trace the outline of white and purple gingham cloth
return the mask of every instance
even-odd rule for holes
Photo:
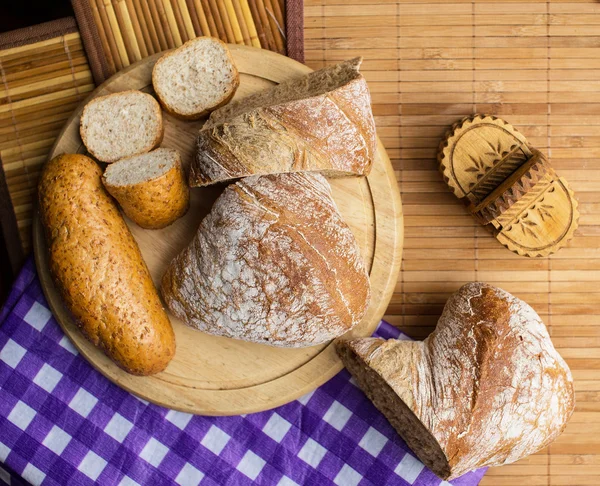
[[[470,473],[449,483],[440,480],[416,459],[386,420],[354,384],[345,369],[317,390],[274,410],[242,416],[224,417],[196,416],[163,408],[139,399],[115,385],[95,370],[77,352],[52,316],[43,295],[33,262],[29,260],[20,275],[0,315],[0,484],[65,485],[198,485],[337,485],[346,486],[367,485],[472,486],[478,484],[485,471]],[[386,338],[398,337],[399,331],[383,322],[376,333]]]

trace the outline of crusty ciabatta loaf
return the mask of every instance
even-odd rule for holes
[[[137,244],[113,200],[105,190],[101,182],[102,170],[91,158],[77,154],[67,154],[56,157],[44,165],[39,182],[39,203],[40,217],[45,231],[50,271],[64,302],[83,334],[121,367],[130,373],[138,375],[150,375],[164,370],[175,353],[175,335]]]
[[[174,115],[186,119],[197,119],[228,102],[233,96],[239,84],[239,75],[230,52],[226,44],[217,38],[209,37],[198,37],[187,42],[180,47],[165,54],[155,64],[152,74],[152,82],[156,93],[165,110]]]
[[[472,283],[464,286],[448,300],[435,331],[423,342],[368,338],[339,342],[337,346],[342,361],[374,404],[388,419],[418,457],[442,479],[451,479],[478,468],[512,463],[545,447],[563,431],[575,405],[573,380],[569,368],[553,346],[545,326],[533,309],[524,302],[502,290],[483,283]]]
[[[160,145],[163,137],[163,126],[162,115],[159,103],[149,94],[134,90],[129,90],[92,99],[85,107],[81,116],[80,125],[80,134],[83,142],[90,154],[100,161],[109,163],[114,162],[122,158],[147,152]]]
[[[185,214],[189,206],[189,189],[185,179],[180,156],[176,150],[167,148],[159,148],[151,152],[123,159],[108,166],[103,177],[103,182],[109,193],[118,201],[126,215],[141,227],[148,229],[158,229],[166,227]]]
[[[198,136],[196,154],[190,173],[190,186],[202,186],[248,176],[301,171],[320,171],[329,176],[369,175],[376,148],[376,136],[367,83],[359,72],[361,59],[357,58],[317,71],[232,103],[213,112]]]
[[[297,173],[247,178],[227,187],[201,225],[190,245],[171,262],[162,280],[162,295],[169,309],[187,324],[208,333],[277,346],[296,347],[316,345],[340,336],[355,326],[362,319],[370,300],[369,279],[355,238],[337,210],[328,182],[319,174]]]

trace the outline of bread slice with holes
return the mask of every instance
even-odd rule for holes
[[[189,206],[189,189],[186,182],[179,153],[175,150],[167,148],[160,148],[148,153],[123,159],[107,167],[103,177],[103,182],[107,190],[120,204],[127,216],[141,227],[148,229],[158,229],[166,227],[185,214]]]
[[[153,69],[152,78],[154,89],[165,110],[174,115],[184,119],[197,119],[228,102],[233,96],[239,85],[239,74],[227,45],[219,39],[208,37],[198,37],[187,42],[180,47],[162,56],[156,63]]]
[[[159,103],[151,95],[135,90],[128,90],[92,99],[84,108],[80,121],[80,134],[83,142],[90,154],[100,161],[110,163],[114,162],[122,158],[145,153],[160,145],[164,132],[162,114]]]

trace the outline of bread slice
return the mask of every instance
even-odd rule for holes
[[[568,366],[554,347],[543,322],[529,305],[501,289],[482,283],[468,283],[450,297],[434,332],[423,342],[366,338],[337,342],[338,354],[359,385],[426,466],[443,479],[453,479],[475,469],[512,463],[538,451],[553,441],[564,429],[575,407],[573,378]]]
[[[194,239],[170,264],[162,279],[161,291],[166,304],[173,314],[190,326],[207,333],[282,347],[301,347],[317,345],[344,334],[360,322],[370,304],[370,288],[369,279],[357,241],[336,207],[328,181],[319,174],[297,173],[246,178],[226,188],[202,222]]]
[[[179,153],[175,150],[167,148],[159,148],[151,152],[123,159],[108,166],[103,176],[103,182],[107,190],[120,204],[126,215],[141,227],[149,229],[157,229],[166,227],[185,214],[189,206],[189,189],[186,183]]]
[[[190,171],[190,186],[202,186],[249,176],[305,171],[318,171],[330,176],[369,175],[374,158],[376,147],[376,131],[370,103],[370,94],[365,80],[359,71],[361,59],[355,58],[289,81],[225,106],[213,112],[198,136],[195,158]]]
[[[100,161],[111,163],[122,158],[147,152],[160,145],[163,137],[163,127],[162,114],[159,103],[150,95],[136,90],[129,90],[92,99],[85,107],[81,116],[80,125],[80,132],[82,140],[90,154]]]
[[[239,74],[236,68],[231,54],[226,44],[217,38],[207,37],[198,37],[187,42],[180,47],[162,56],[156,63],[153,69],[152,78],[154,89],[165,110],[174,115],[186,119],[197,119],[228,102],[233,96],[239,85]]]

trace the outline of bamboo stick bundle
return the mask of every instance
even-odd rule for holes
[[[90,0],[90,5],[94,19],[98,32],[102,46],[109,68],[112,72],[116,72],[117,69],[115,63],[104,27],[96,2],[94,0]]]
[[[235,15],[238,20],[244,44],[248,46],[252,46],[251,36],[248,29],[241,5],[239,0],[232,0],[232,4],[235,11]]]
[[[201,4],[199,0],[187,0],[188,4],[190,7],[190,12],[192,15],[192,20],[198,23],[197,31],[197,35],[210,36],[211,33],[207,19]]]
[[[158,43],[155,44],[151,34],[151,27],[148,25],[149,15],[147,16],[148,11],[143,10],[140,0],[127,0],[132,3],[130,8],[136,18],[140,28],[143,40],[143,43],[148,55],[154,54],[157,51]],[[144,0],[144,6],[147,10],[147,4]],[[155,31],[154,34],[156,36]]]
[[[169,21],[168,21],[164,6],[164,0],[149,0],[154,3],[166,40],[167,48],[172,49],[176,46],[174,38]]]
[[[178,47],[182,45],[183,41],[176,21],[174,12],[170,0],[161,0],[160,4],[162,4],[166,19],[168,23],[171,34],[173,39],[174,45],[173,47]]]
[[[121,51],[116,41],[116,37],[112,31],[112,26],[105,3],[105,0],[95,0],[96,5],[100,16],[102,28],[105,34],[116,69],[119,70],[123,68],[124,64],[121,55]]]
[[[231,43],[235,43],[235,38],[234,36],[230,18],[229,17],[228,12],[225,6],[224,0],[210,0],[215,3],[219,11],[219,14],[222,20],[224,26],[227,39],[224,41]]]
[[[270,44],[267,35],[268,30],[269,32],[268,24],[265,26],[262,22],[261,18],[257,9],[256,2],[255,0],[247,0],[250,10],[253,21],[257,31],[259,40],[262,48],[267,49],[275,48],[274,43],[272,39]]]
[[[282,9],[279,0],[270,0],[271,4],[272,4],[273,12],[277,21],[278,26],[281,33],[285,40],[286,35],[285,31],[286,22],[283,10]]]
[[[181,13],[186,31],[188,39],[192,39],[196,37],[195,28],[191,16],[191,12],[187,3],[186,5],[186,0],[178,0],[179,9]]]
[[[185,26],[181,12],[179,7],[178,0],[170,0],[170,5],[174,15],[175,22],[177,26],[177,29],[180,34],[181,39],[182,43],[189,41],[188,33]]]
[[[133,0],[125,0],[126,11],[131,21],[131,22],[140,53],[142,58],[149,56],[149,51],[146,44],[146,39],[142,32],[141,24],[141,20],[143,20],[143,16],[139,13],[138,13],[134,7]],[[148,46],[152,43],[148,42]]]
[[[243,13],[243,16],[248,29],[252,46],[259,48],[261,47],[261,43],[259,38],[258,31],[251,12],[248,0],[234,0],[239,2],[240,6]]]
[[[159,45],[159,51],[165,50],[169,48],[164,29],[158,9],[155,0],[141,0],[147,7],[149,12],[152,19],[152,23],[156,32],[157,38]]]
[[[224,0],[224,4],[228,17],[230,21],[233,33],[234,39],[235,44],[244,44],[244,39],[242,33],[240,24],[234,8],[232,0]]]
[[[201,4],[202,10],[207,20],[207,24],[209,27],[209,31],[211,36],[219,38],[219,33],[216,24],[209,6],[207,0],[201,0]],[[200,3],[200,0],[196,0],[199,1]]]
[[[277,50],[280,54],[285,54],[285,40],[283,36],[279,21],[275,16],[273,4],[278,2],[275,0],[263,0],[263,2],[257,2],[260,4],[259,11],[264,10],[264,14],[267,18],[271,33],[274,39]]]
[[[116,25],[120,26],[120,31],[128,56],[130,64],[131,63],[138,61],[142,59],[141,53],[137,42],[130,17],[126,5],[125,0],[113,0],[113,4],[118,24]]]
[[[217,37],[225,41],[227,38],[224,26],[220,17],[219,11],[215,4],[214,0],[203,0],[203,5],[205,6],[205,10],[207,17],[212,18],[214,24],[216,29],[216,33],[215,37]]]

